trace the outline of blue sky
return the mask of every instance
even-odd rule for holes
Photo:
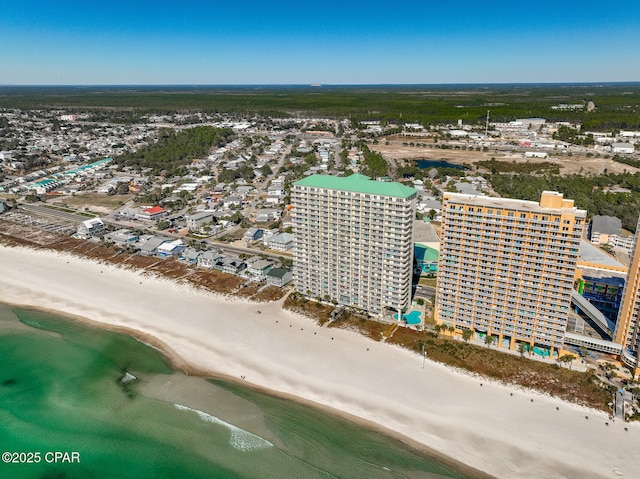
[[[478,1],[435,2],[431,0],[396,2],[372,0],[366,2],[334,1],[223,1],[107,0],[59,1],[2,0],[0,7],[0,84],[312,84],[576,82],[640,81],[640,5],[637,0],[604,2],[588,0]]]

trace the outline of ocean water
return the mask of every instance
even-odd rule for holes
[[[128,336],[96,329],[50,313],[21,309],[0,304],[0,453],[4,453],[0,465],[0,477],[15,478],[261,478],[464,478],[468,476],[410,449],[398,441],[302,404],[264,394],[224,381],[191,377],[173,371],[159,352]]]

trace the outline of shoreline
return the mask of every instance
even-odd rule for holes
[[[390,436],[456,470],[477,477],[564,477],[583,474],[592,477],[631,477],[640,464],[629,445],[640,432],[637,424],[628,424],[628,433],[621,424],[604,425],[606,414],[537,393],[466,375],[429,360],[423,370],[419,356],[392,345],[377,343],[350,332],[322,329],[310,319],[280,309],[279,303],[251,303],[243,299],[233,301],[179,285],[172,281],[147,276],[64,253],[0,245],[0,261],[9,273],[0,278],[0,301],[21,307],[58,312],[84,324],[129,335],[161,351],[175,370],[200,376],[217,378],[315,407]],[[588,437],[598,437],[606,432],[605,444],[594,444]],[[600,457],[598,463],[589,465],[592,457]],[[254,314],[257,304],[264,314]]]
[[[491,475],[460,462],[406,436],[398,433],[381,425],[327,405],[317,403],[296,395],[274,390],[264,386],[248,383],[244,380],[215,371],[200,368],[187,362],[166,344],[155,337],[142,331],[94,321],[89,318],[75,315],[70,315],[57,310],[52,310],[31,305],[17,304],[2,301],[3,304],[21,309],[38,311],[55,315],[64,316],[65,320],[75,322],[84,326],[103,331],[126,335],[147,346],[161,353],[174,373],[179,373],[189,377],[194,377],[206,380],[219,380],[240,386],[252,391],[295,402],[344,419],[357,425],[386,436],[401,443],[419,454],[428,456],[429,460],[476,479],[495,479]]]

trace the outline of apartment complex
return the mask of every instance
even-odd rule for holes
[[[364,310],[376,315],[382,315],[406,309],[410,303],[413,255],[413,224],[417,191],[400,183],[375,181],[363,175],[355,174],[348,177],[337,177],[326,175],[312,175],[293,184],[292,192],[294,244],[294,277],[298,291],[311,297],[315,297]]]
[[[632,250],[631,259],[623,294],[623,301],[618,315],[614,337],[614,341],[622,346],[621,360],[630,368],[636,378],[640,373],[640,367],[639,352],[640,340],[637,329],[638,317],[640,309],[640,249],[639,245],[640,237],[640,219],[639,219],[635,237],[635,243]]]
[[[544,191],[539,202],[449,193],[444,193],[441,244],[436,302],[436,320],[460,330],[469,329],[480,335],[487,334],[498,337],[498,346],[513,349],[520,341],[551,352],[562,347],[571,299],[571,294],[581,238],[586,218],[586,211],[575,208],[572,200],[564,199],[561,193]]]

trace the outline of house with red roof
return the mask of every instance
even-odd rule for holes
[[[155,221],[167,215],[169,213],[165,209],[159,206],[153,206],[153,207],[142,209],[136,216],[138,219]]]

